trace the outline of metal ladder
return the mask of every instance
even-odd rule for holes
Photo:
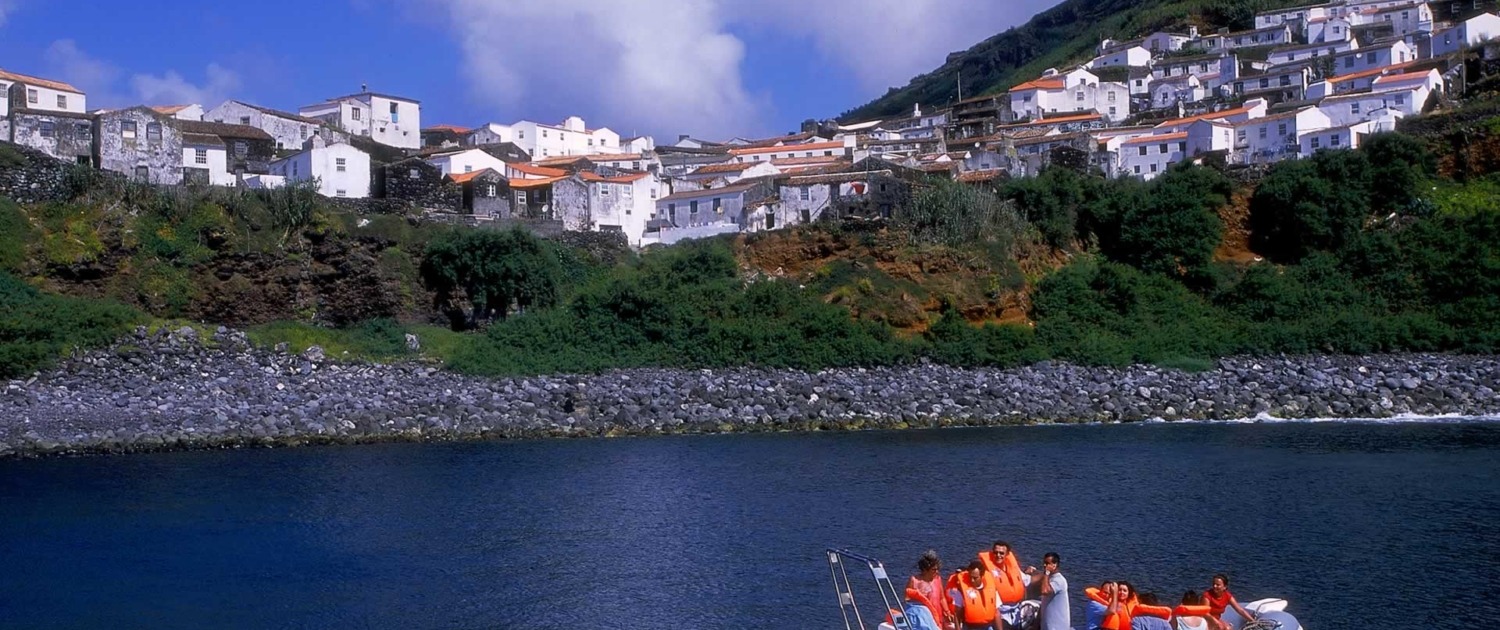
[[[850,562],[864,565],[871,573],[886,610],[890,611],[892,625],[897,630],[912,630],[911,624],[904,614],[902,593],[897,591],[881,561],[848,550],[831,548],[826,551],[829,565],[845,626],[845,630],[868,630],[856,603],[847,567]]]

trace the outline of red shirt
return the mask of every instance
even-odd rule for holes
[[[1216,597],[1212,590],[1205,591],[1204,594],[1210,609],[1210,615],[1216,619],[1222,616],[1222,615],[1228,607],[1230,602],[1233,598],[1232,594],[1227,589],[1220,595]]]

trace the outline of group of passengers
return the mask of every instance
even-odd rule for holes
[[[1067,580],[1061,572],[1059,555],[1053,551],[1043,555],[1042,569],[1029,565],[1024,571],[1010,543],[997,540],[990,549],[980,552],[975,560],[944,578],[941,560],[935,551],[925,552],[917,563],[917,573],[908,580],[904,616],[915,630],[1071,630]],[[1244,620],[1253,618],[1228,591],[1229,579],[1222,574],[1213,576],[1210,588],[1204,592],[1188,591],[1177,606],[1164,606],[1153,593],[1138,593],[1128,581],[1108,580],[1096,587],[1086,588],[1086,630],[1234,630],[1220,618],[1226,610],[1235,610]],[[1022,605],[1029,599],[1039,600],[1039,609]]]

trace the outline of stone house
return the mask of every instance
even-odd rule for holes
[[[462,188],[445,177],[440,169],[420,158],[413,158],[373,168],[374,176],[373,197],[406,201],[420,207],[456,211],[462,207]]]
[[[87,165],[93,165],[93,117],[87,114],[12,108],[10,112],[10,142],[35,149],[56,159]]]
[[[464,137],[471,132],[469,128],[445,124],[440,124],[421,129],[422,148],[446,149],[462,146]]]
[[[125,109],[105,111],[98,114],[95,123],[95,161],[99,169],[124,174],[137,181],[158,185],[177,185],[184,181],[184,154],[182,133],[174,123],[179,121],[143,105]]]
[[[180,120],[175,123],[180,132],[217,136],[227,147],[226,158],[228,172],[238,177],[248,174],[270,174],[270,163],[275,159],[275,139],[264,131],[251,126],[205,121],[194,121]]]
[[[660,196],[660,181],[655,174],[639,172],[624,172],[611,169],[600,169],[605,172],[584,172],[577,175],[587,186],[589,207],[587,220],[592,230],[622,233],[630,245],[639,245],[644,235],[646,225],[654,214],[655,202]]]
[[[213,122],[243,125],[262,130],[274,139],[276,150],[300,151],[307,140],[316,134],[329,141],[347,138],[347,134],[327,127],[320,120],[233,100],[229,100],[205,113],[202,120]]]
[[[593,227],[589,214],[589,190],[582,178],[574,175],[562,175],[540,179],[511,179],[509,183],[512,194],[513,217],[522,219],[561,221],[565,229],[571,231],[591,231]]]
[[[204,120],[205,109],[200,104],[188,104],[185,105],[152,106],[149,108],[158,113],[180,120]]]
[[[507,181],[503,174],[491,168],[486,168],[481,170],[447,175],[449,180],[460,187],[462,196],[460,210],[464,213],[483,219],[512,219],[511,193]]]

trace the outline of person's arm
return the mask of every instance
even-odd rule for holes
[[[1257,618],[1240,605],[1236,598],[1231,595],[1229,601],[1230,606],[1245,620],[1252,620]]]
[[[1052,578],[1053,574],[1051,572],[1047,572],[1041,585],[1041,595],[1046,596],[1054,595],[1055,591],[1052,582]]]

